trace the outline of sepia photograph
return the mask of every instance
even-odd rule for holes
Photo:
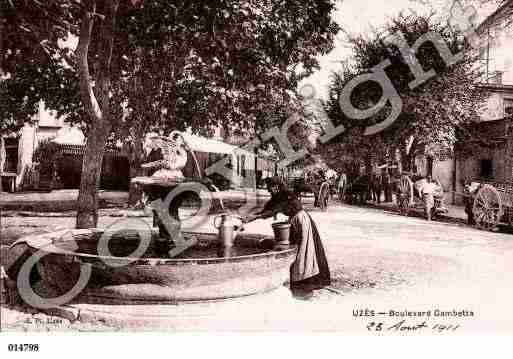
[[[509,334],[513,325],[513,285],[508,273],[513,267],[513,0],[0,0],[0,337],[5,353],[41,352],[42,342],[26,335],[85,333],[164,333],[172,337],[181,333],[332,333],[379,337],[452,337],[463,334]],[[9,340],[9,336],[25,333],[23,340]]]

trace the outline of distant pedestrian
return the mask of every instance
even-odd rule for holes
[[[420,184],[420,193],[424,202],[425,208],[426,217],[429,222],[432,217],[432,211],[434,207],[434,196],[437,191],[439,191],[439,185],[433,180],[431,176],[427,176],[426,181]]]
[[[380,174],[375,174],[373,173],[371,177],[371,200],[379,205],[381,201],[382,181],[382,178]]]
[[[393,201],[392,194],[392,180],[389,171],[384,171],[383,177],[383,181],[382,181],[385,194],[385,202],[389,203]]]
[[[475,197],[475,195],[479,186],[479,185],[474,184],[474,185],[469,181],[467,180],[463,182],[464,188],[464,198],[465,212],[467,215],[467,221],[469,225],[474,225],[476,224],[473,212],[473,205]]]
[[[347,176],[343,171],[340,175],[337,185],[337,190],[340,202],[345,200],[345,194],[347,186],[348,180],[347,181]]]

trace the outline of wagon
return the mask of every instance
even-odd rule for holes
[[[475,224],[479,229],[491,230],[497,227],[501,223],[513,226],[513,183],[484,181],[476,181],[471,184],[478,186],[475,190],[470,192],[473,198],[472,213]]]
[[[369,194],[370,178],[368,175],[363,175],[357,177],[353,179],[349,179],[346,186],[345,196],[344,201],[350,204],[364,204]]]
[[[397,179],[395,183],[398,206],[402,214],[409,214],[410,210],[421,209],[426,212],[427,217],[427,209],[424,201],[415,185],[424,178],[418,177],[413,179],[409,175],[403,174]],[[443,196],[444,192],[443,187],[437,179],[434,179],[440,189],[434,195],[434,204],[431,209],[431,219],[435,218],[437,215],[448,212],[444,205]]]
[[[318,197],[318,204],[321,210],[326,211],[328,207],[328,204],[330,196],[330,185],[328,181],[323,181],[325,182],[322,182],[319,188]]]
[[[297,196],[300,201],[304,193],[312,193],[315,198],[315,206],[320,208],[321,210],[326,211],[328,206],[330,195],[330,185],[328,181],[323,181],[319,183],[305,181],[303,177],[297,177],[293,178],[290,178],[288,182],[289,186]]]

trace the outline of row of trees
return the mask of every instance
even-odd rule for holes
[[[337,167],[336,159],[342,154],[357,160],[369,170],[373,161],[382,163],[386,160],[395,160],[398,152],[404,170],[410,170],[415,156],[422,154],[435,157],[439,150],[451,150],[457,138],[456,134],[463,125],[477,119],[486,94],[474,85],[478,74],[475,70],[473,53],[465,48],[466,44],[463,37],[445,24],[437,22],[432,16],[399,15],[388,23],[385,28],[367,36],[349,37],[354,53],[351,63],[344,63],[340,72],[333,74],[329,89],[329,98],[325,105],[326,115],[335,123],[342,123],[348,130],[342,135],[337,137],[327,146],[322,146],[318,149],[331,165]],[[396,120],[383,131],[373,135],[364,135],[365,127],[381,122],[393,111],[390,101],[376,114],[364,120],[356,120],[345,115],[341,108],[339,98],[345,86],[353,79],[362,74],[370,73],[373,67],[387,60],[391,62],[385,71],[402,101],[402,109]],[[353,91],[351,99],[354,106],[360,109],[367,109],[376,105],[383,95],[382,87],[373,82],[364,82]],[[393,34],[402,34],[408,45],[412,46],[427,33],[439,34],[439,39],[435,41],[425,41],[417,49],[415,55],[402,53],[397,45],[392,43],[389,36]],[[422,83],[412,87],[410,84],[416,79],[408,64],[408,56],[415,56],[423,71],[434,70],[436,74]],[[447,64],[439,50],[444,43],[453,55],[462,52],[463,56],[455,64]]]
[[[83,128],[87,139],[78,201],[77,228],[95,227],[97,223],[98,187],[103,154],[109,142],[123,141],[129,155],[133,175],[139,175],[144,135],[151,131],[166,132],[172,129],[192,128],[199,132],[208,130],[214,126],[222,126],[235,134],[252,134],[283,121],[299,105],[295,93],[298,81],[307,76],[318,66],[316,57],[331,50],[338,27],[330,18],[335,5],[331,0],[208,0],[183,1],[151,0],[48,0],[44,2],[33,0],[0,0],[0,55],[0,69],[2,77],[1,131],[11,131],[28,121],[37,110],[38,101],[43,100],[47,106]]]

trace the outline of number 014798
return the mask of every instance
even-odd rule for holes
[[[39,344],[8,344],[8,351],[11,352],[38,352],[39,350]]]

